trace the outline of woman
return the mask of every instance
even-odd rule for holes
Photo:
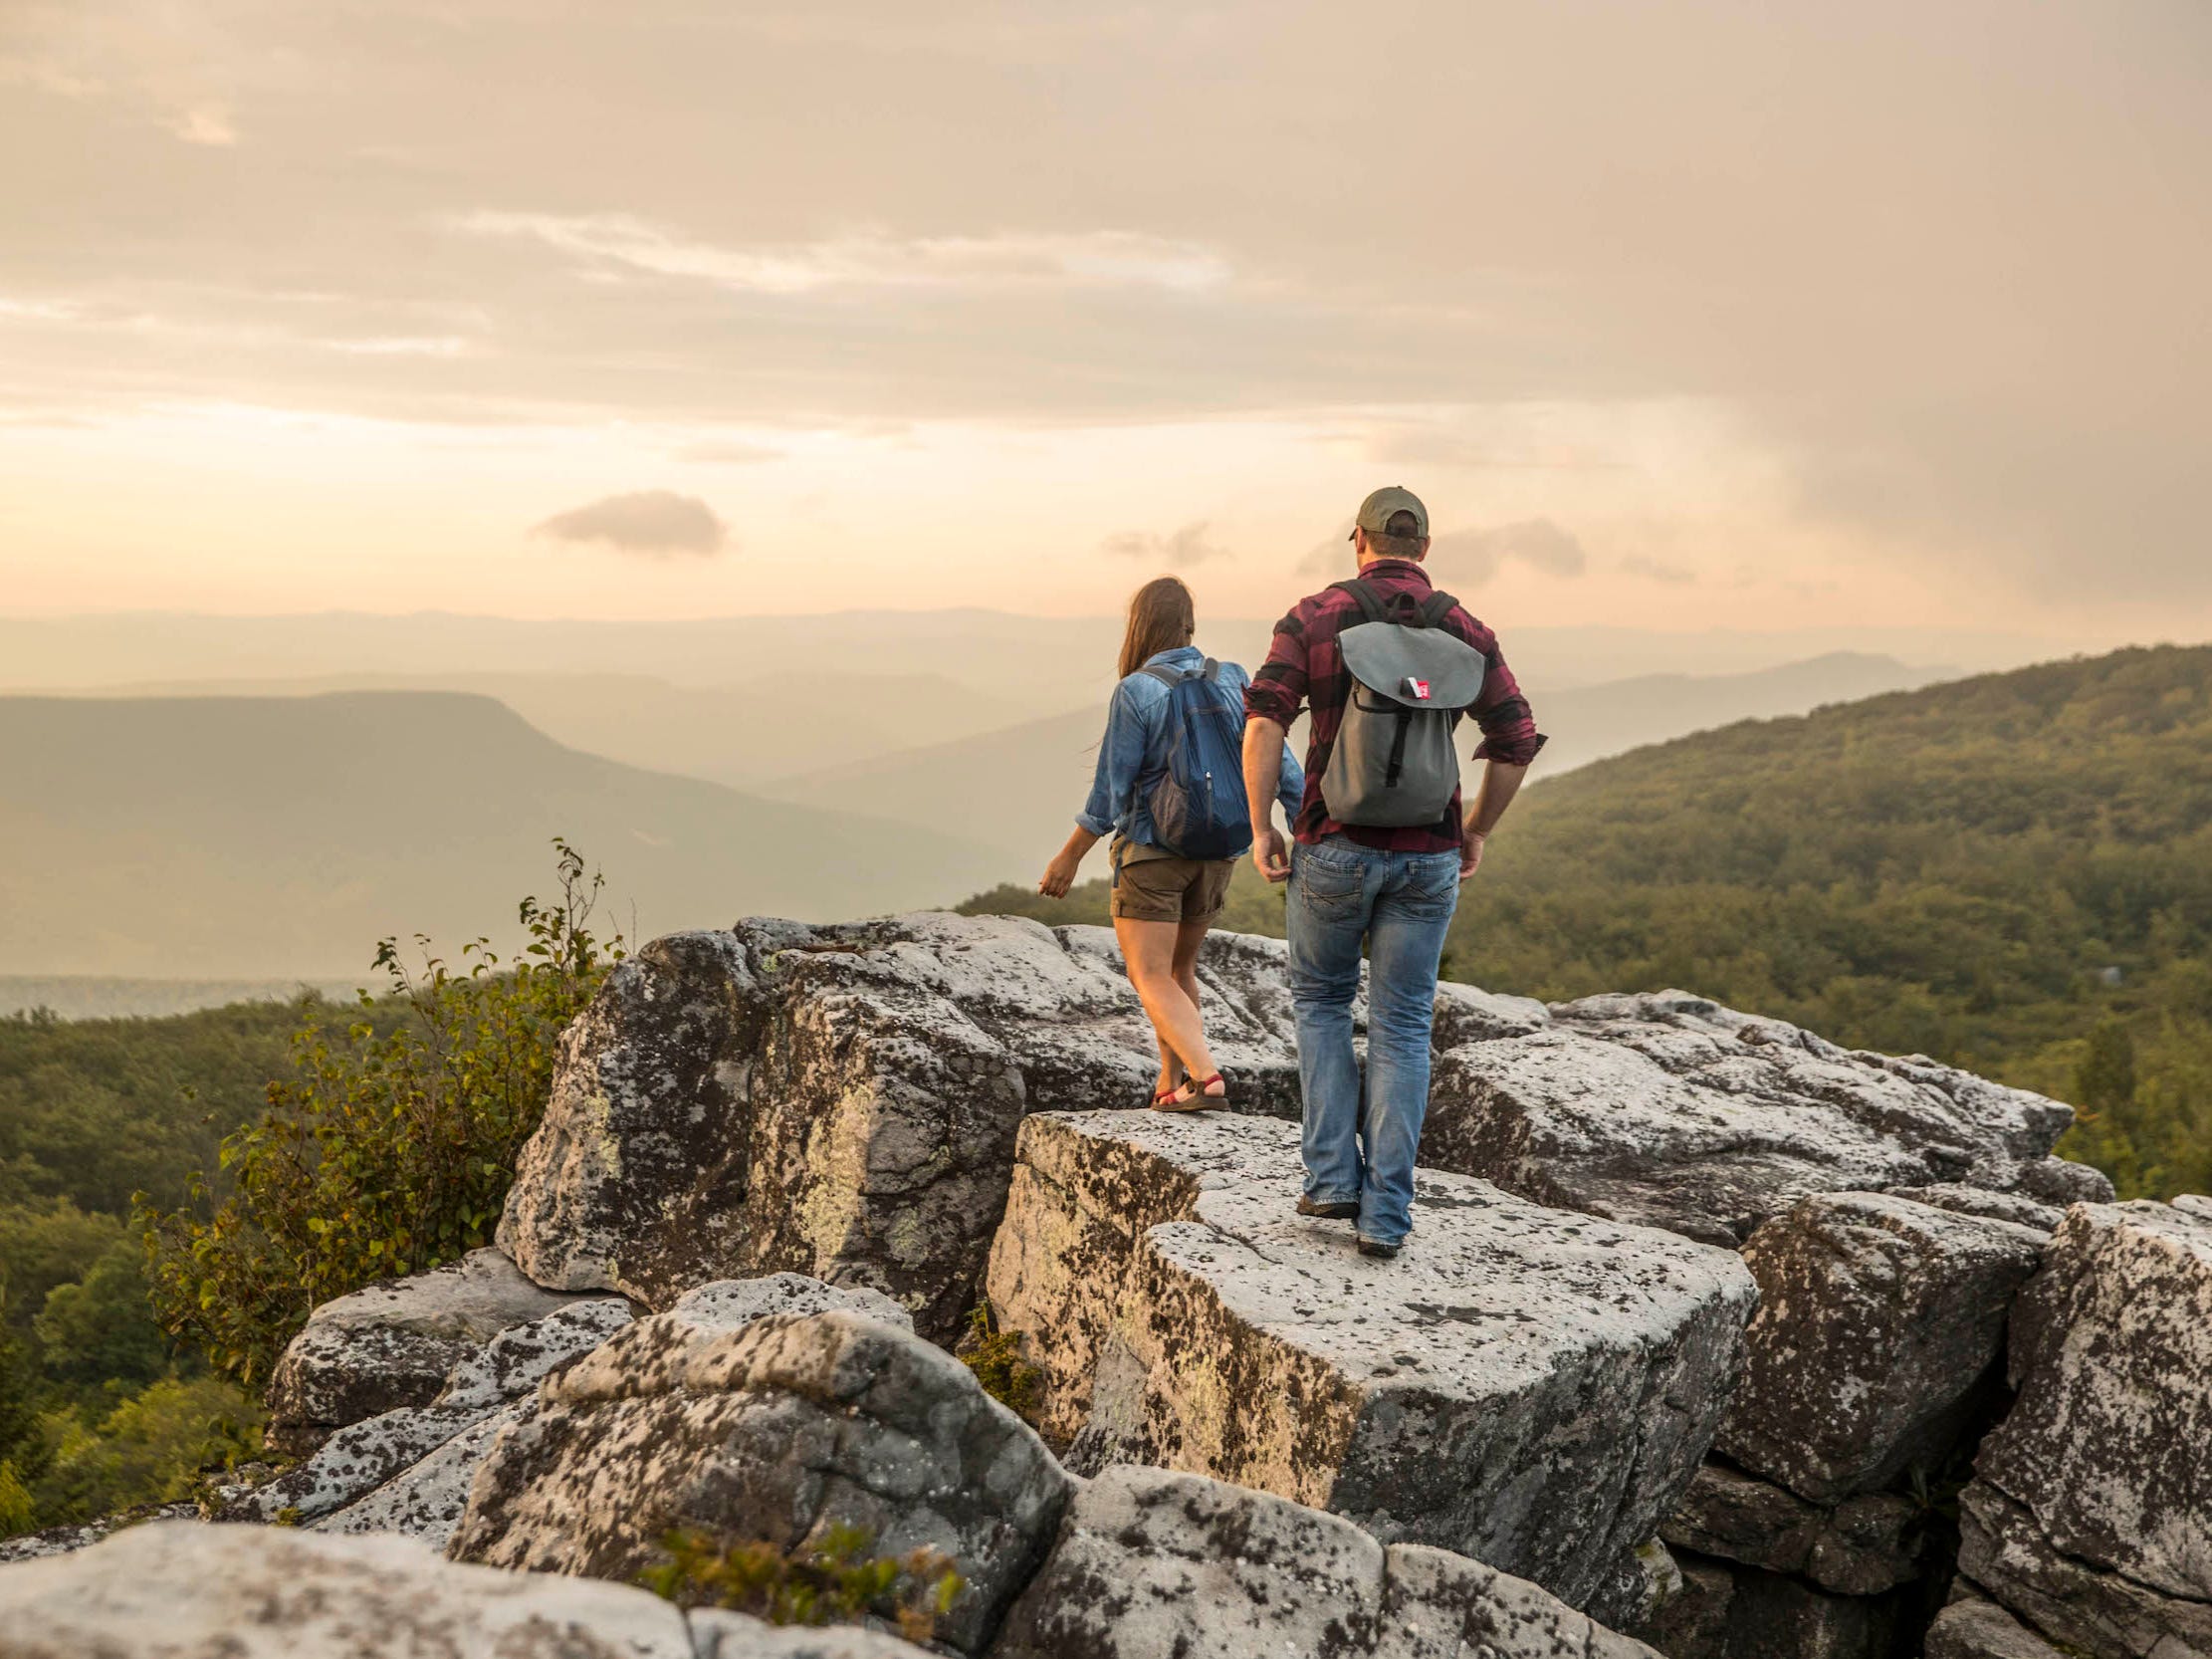
[[[1225,1102],[1228,1088],[1206,1044],[1195,967],[1204,939],[1222,907],[1232,871],[1248,843],[1248,829],[1237,831],[1245,841],[1224,857],[1187,858],[1166,844],[1153,816],[1154,793],[1166,776],[1177,723],[1171,719],[1174,680],[1205,673],[1209,659],[1193,645],[1195,609],[1190,590],[1179,579],[1162,576],[1139,590],[1132,599],[1119,662],[1120,681],[1111,699],[1090,797],[1072,832],[1037,884],[1041,894],[1059,898],[1069,891],[1083,856],[1105,835],[1113,833],[1111,912],[1127,970],[1155,1029],[1160,1065],[1150,1103],[1162,1111],[1203,1109]],[[1215,670],[1224,718],[1240,727],[1248,674],[1235,663],[1219,662]],[[1301,768],[1286,746],[1279,793],[1287,814],[1295,816],[1305,787]],[[1240,809],[1241,778],[1227,784]]]

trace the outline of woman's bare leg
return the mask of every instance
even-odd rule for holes
[[[1116,918],[1114,924],[1129,976],[1153,1024],[1164,1059],[1164,1070],[1176,1061],[1194,1077],[1212,1076],[1216,1068],[1205,1039],[1198,1004],[1175,976],[1178,938],[1187,924]],[[1173,1078],[1164,1074],[1162,1087]]]

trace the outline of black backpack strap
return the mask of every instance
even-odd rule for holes
[[[1418,625],[1425,627],[1438,627],[1458,603],[1455,596],[1438,590],[1420,607]]]
[[[1365,621],[1370,622],[1386,621],[1389,615],[1382,598],[1363,582],[1357,579],[1348,579],[1330,585],[1333,590],[1343,592],[1351,595],[1359,605]]]

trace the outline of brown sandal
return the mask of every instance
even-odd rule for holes
[[[1225,1076],[1218,1071],[1208,1078],[1187,1077],[1170,1101],[1160,1106],[1161,1110],[1188,1111],[1208,1109],[1225,1104],[1228,1098]],[[1207,1092],[1217,1084],[1221,1086],[1219,1094]],[[1185,1089],[1194,1091],[1186,1095]]]

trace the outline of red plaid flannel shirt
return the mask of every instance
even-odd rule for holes
[[[1297,839],[1310,844],[1337,833],[1377,849],[1426,852],[1455,850],[1461,845],[1461,803],[1456,791],[1443,817],[1434,826],[1391,828],[1345,826],[1327,816],[1320,788],[1353,681],[1338,646],[1338,633],[1364,619],[1354,597],[1333,588],[1304,598],[1276,625],[1268,658],[1255,674],[1246,696],[1246,720],[1264,718],[1288,729],[1304,702],[1311,714],[1304,798],[1292,829]],[[1515,765],[1529,765],[1545,741],[1490,629],[1460,606],[1453,606],[1440,624],[1484,654],[1490,664],[1478,698],[1468,709],[1484,735],[1473,757]],[[1388,603],[1408,592],[1418,604],[1434,591],[1424,568],[1410,561],[1380,560],[1368,564],[1360,576]]]

